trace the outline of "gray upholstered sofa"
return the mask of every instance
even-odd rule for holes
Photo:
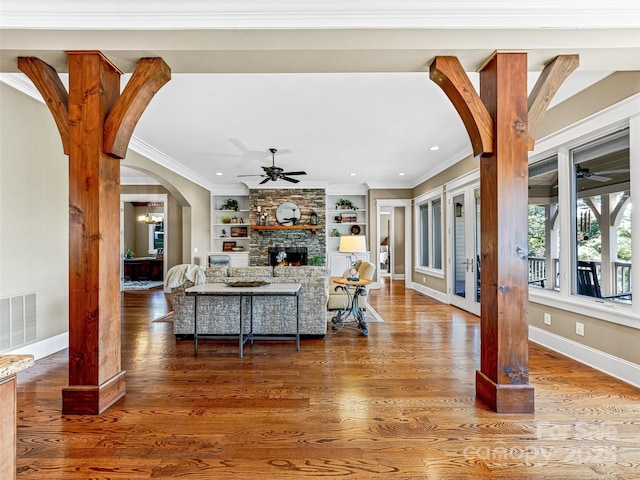
[[[326,312],[327,308],[329,281],[329,271],[327,267],[315,266],[288,266],[270,267],[264,266],[242,267],[215,266],[204,268],[206,283],[227,283],[237,281],[265,281],[271,283],[300,283],[300,335],[325,336],[327,327]],[[295,333],[295,298],[280,296],[258,296],[253,298],[254,322],[254,334],[277,335]],[[238,334],[239,326],[239,297],[199,297],[198,333],[204,335],[225,335]],[[178,337],[185,337],[194,334],[194,297],[185,295],[185,289],[194,285],[187,279],[181,286],[171,288],[169,296],[174,312],[174,334]],[[244,297],[243,314],[248,319],[249,305],[249,298]]]

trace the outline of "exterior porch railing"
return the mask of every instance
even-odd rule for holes
[[[556,278],[547,277],[546,266],[546,259],[538,257],[529,257],[529,284],[537,287],[559,289],[559,282],[558,275],[551,275]],[[614,270],[614,289],[613,294],[632,291],[631,271],[632,265],[630,262],[621,262],[617,261],[613,262]],[[601,282],[601,261],[595,261],[598,278]],[[558,258],[552,259],[555,272],[558,272],[559,262]]]

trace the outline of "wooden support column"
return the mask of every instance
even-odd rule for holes
[[[527,152],[534,144],[528,128],[528,118],[530,114],[536,130],[553,96],[563,81],[578,65],[578,56],[559,56],[546,66],[528,101],[527,96],[527,57],[525,53],[496,53],[480,71],[480,96],[474,89],[459,61],[454,57],[436,57],[430,67],[430,78],[438,83],[455,107],[466,127],[475,155],[481,155],[481,266],[481,368],[476,375],[476,396],[498,412],[530,413],[534,411],[534,388],[529,383],[528,350],[528,244],[527,240],[528,172]]]
[[[152,96],[170,77],[170,70],[161,59],[145,59],[139,65],[122,95],[120,91],[121,71],[100,52],[94,51],[67,51],[69,62],[69,90],[68,97],[54,69],[36,58],[19,58],[19,68],[30,77],[49,105],[61,134],[64,149],[69,156],[69,386],[63,389],[63,414],[99,414],[125,395],[125,372],[121,369],[120,266],[119,214],[120,196],[120,163],[136,123]],[[110,137],[109,146],[105,148],[105,136]]]
[[[534,388],[529,383],[528,344],[528,224],[527,220],[528,196],[528,167],[527,156],[529,139],[527,125],[527,58],[525,53],[497,53],[480,72],[480,95],[494,122],[493,153],[480,159],[481,205],[481,367],[476,376],[476,392],[478,397],[498,412],[514,412],[525,413],[534,411]]]

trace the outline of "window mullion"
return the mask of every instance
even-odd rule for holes
[[[568,148],[563,146],[558,149],[558,202],[559,208],[558,217],[560,228],[559,289],[561,295],[567,297],[572,294],[573,276],[573,260],[576,255],[575,244],[573,240],[575,237],[575,231],[573,223],[575,216],[575,209],[573,205],[574,190],[573,167]]]

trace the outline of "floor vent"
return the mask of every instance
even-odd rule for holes
[[[36,296],[34,292],[27,294],[0,298],[0,352],[16,348],[23,345],[30,343],[36,340]]]

